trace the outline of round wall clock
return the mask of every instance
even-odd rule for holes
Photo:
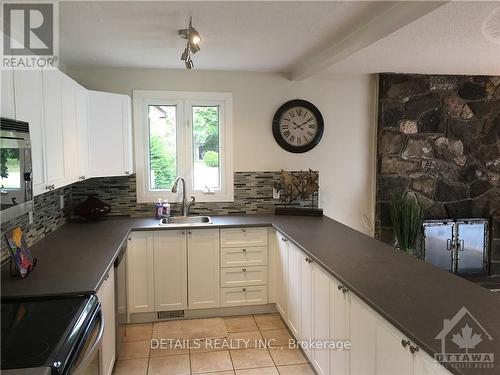
[[[319,143],[322,137],[324,128],[323,118],[318,108],[311,103],[305,100],[295,99],[284,103],[277,111],[274,117],[272,125],[273,134],[276,141],[281,147],[287,151],[295,153],[301,153],[309,151]]]

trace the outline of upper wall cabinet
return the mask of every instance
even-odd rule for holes
[[[78,146],[78,155],[79,173],[78,180],[85,180],[89,175],[89,145],[88,122],[88,90],[79,84],[76,84],[75,94],[76,98],[76,118],[77,124]]]
[[[77,181],[79,176],[79,159],[78,148],[79,144],[78,137],[78,129],[76,107],[76,97],[77,83],[69,77],[63,74],[61,78],[62,108],[63,134],[63,138],[64,146],[63,150],[64,154],[64,172],[67,184],[69,184]]]
[[[45,168],[44,125],[42,74],[41,70],[16,70],[14,75],[15,97],[15,103],[17,115],[17,119],[28,122],[30,131],[30,136],[32,147],[32,175],[34,195],[38,195],[47,191]]]
[[[14,95],[13,69],[6,69],[1,71],[1,117],[16,119]]]
[[[90,175],[94,177],[103,176],[118,176],[133,174],[132,155],[131,105],[129,96],[95,91],[89,91],[89,161]]]

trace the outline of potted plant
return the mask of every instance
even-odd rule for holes
[[[421,226],[424,215],[424,210],[415,195],[405,193],[392,197],[390,205],[390,217],[392,225],[392,228],[397,248],[409,254],[413,254],[415,249],[416,240]]]

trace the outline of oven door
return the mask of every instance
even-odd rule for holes
[[[7,138],[2,137],[0,140],[0,191],[1,213],[1,223],[11,220],[33,210],[32,170],[31,153],[31,146],[30,141],[25,139]]]
[[[76,353],[76,359],[74,360],[72,365],[66,373],[74,375],[100,375],[100,351],[102,338],[104,330],[104,322],[102,312],[100,306],[99,306],[86,330],[81,342]]]

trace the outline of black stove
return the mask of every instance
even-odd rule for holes
[[[47,366],[52,368],[55,374],[66,373],[68,368],[78,355],[77,350],[84,338],[86,329],[99,306],[96,296],[78,296],[76,297],[22,300],[2,300],[1,305],[1,369],[21,369]]]

